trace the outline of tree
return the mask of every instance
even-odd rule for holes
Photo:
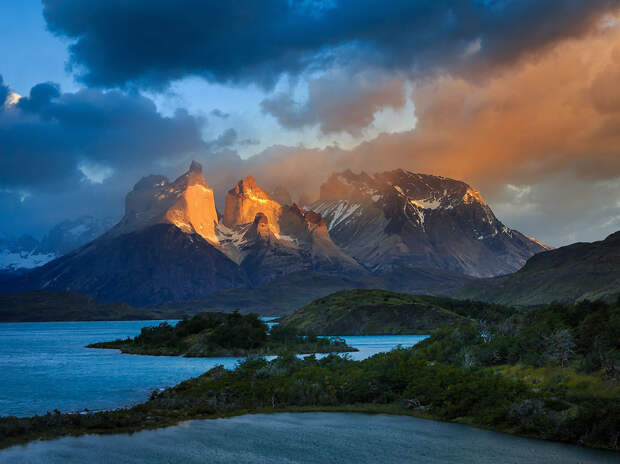
[[[567,329],[560,329],[553,333],[549,339],[549,351],[548,355],[554,360],[560,362],[562,368],[566,367],[566,364],[575,353],[575,344],[571,332]]]

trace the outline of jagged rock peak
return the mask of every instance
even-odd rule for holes
[[[350,169],[342,172],[333,174],[320,186],[320,200],[324,201],[356,199],[360,194],[369,193],[373,190],[374,180],[369,175],[362,171],[360,174],[355,174]]]
[[[324,226],[325,225],[325,221],[322,217],[322,215],[313,211],[306,211],[304,215],[304,219],[305,219],[307,223],[316,225],[320,226]]]
[[[206,188],[210,188],[209,187],[202,173],[202,165],[193,160],[188,171],[180,176],[174,181],[173,186],[177,189],[184,189],[189,186],[198,184]]]
[[[281,210],[281,205],[272,199],[267,192],[258,186],[254,177],[248,176],[237,183],[233,189],[229,190],[226,198],[224,216],[222,222],[228,227],[234,227],[239,225],[252,223],[258,213],[264,214],[269,220],[270,226],[275,234],[279,233],[279,218]]]
[[[207,184],[202,174],[202,168],[200,164],[194,161],[187,172],[171,183],[165,176],[155,175],[148,176],[140,180],[126,198],[125,215],[119,224],[112,230],[112,236],[140,230],[153,225],[163,223],[173,224],[184,232],[198,234],[208,241],[214,243],[219,243],[215,231],[215,226],[218,221],[213,192]]]
[[[296,212],[296,213],[302,217],[304,217],[305,213],[305,211],[299,204],[295,203],[293,203],[290,207],[291,210]]]
[[[193,159],[190,165],[189,172],[194,172],[202,174],[202,165],[198,162],[194,160]]]
[[[154,189],[154,188],[161,187],[168,185],[170,182],[168,178],[164,176],[160,175],[150,175],[144,177],[134,185],[133,189],[134,191]]]
[[[271,198],[267,192],[257,185],[256,179],[251,175],[243,179],[239,180],[233,189],[229,190],[228,194],[239,195],[244,195],[254,199],[271,200]]]
[[[269,224],[269,218],[264,214],[259,212],[256,215],[252,225],[245,234],[245,238],[249,240],[258,239],[264,241],[268,241],[271,235]]]
[[[328,234],[327,226],[326,222],[320,214],[313,211],[306,211],[295,203],[292,205],[283,207],[281,212],[280,221],[280,229],[283,234],[297,237],[303,240],[309,238],[308,234],[325,232],[324,233]]]

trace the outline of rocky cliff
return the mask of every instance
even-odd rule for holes
[[[268,220],[269,225],[275,233],[279,233],[279,219],[281,208],[280,204],[272,200],[265,190],[258,186],[254,177],[250,176],[239,181],[235,187],[228,192],[225,202],[225,210],[222,222],[226,227],[233,228],[240,225],[252,223],[259,213],[263,214]]]
[[[127,196],[125,206],[125,214],[120,223],[110,231],[110,236],[117,236],[134,231],[138,231],[153,225],[165,223],[174,225],[184,232],[189,233],[195,233],[211,243],[217,244],[218,240],[215,230],[218,221],[213,192],[204,179],[201,165],[193,160],[188,171],[171,183],[165,176],[153,175],[141,179]]]

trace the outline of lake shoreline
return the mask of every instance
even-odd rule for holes
[[[186,421],[175,426],[127,434],[87,435],[31,443],[6,449],[0,452],[0,461],[10,463],[33,462],[47,462],[51,464],[80,464],[87,461],[93,464],[148,462],[159,464],[174,462],[226,464],[233,461],[243,464],[290,462],[309,464],[316,462],[357,462],[361,464],[373,464],[377,462],[434,464],[459,462],[465,464],[528,463],[535,464],[609,464],[618,462],[618,454],[607,451],[525,438],[452,423],[429,420],[412,416],[392,414],[331,411],[269,412],[213,419]]]
[[[553,442],[577,444],[587,448],[619,451],[615,442],[591,440],[587,432],[594,419],[578,424],[580,428],[571,428],[574,422],[566,422],[568,434],[532,424],[526,428],[512,417],[514,408],[535,405],[542,397],[536,387],[522,381],[523,375],[498,368],[467,369],[429,361],[419,354],[425,350],[394,348],[395,339],[367,345],[364,337],[351,337],[364,340],[352,344],[360,349],[361,361],[336,355],[301,358],[289,353],[271,361],[253,357],[242,360],[231,370],[232,364],[222,362],[201,375],[178,382],[171,387],[153,389],[149,400],[145,397],[122,408],[100,408],[93,404],[97,412],[74,408],[72,413],[50,413],[21,418],[10,416],[0,418],[0,449],[37,440],[48,440],[68,436],[126,433],[165,428],[193,420],[225,418],[245,415],[305,412],[349,412],[408,416],[448,423],[465,424],[479,429]],[[145,366],[156,365],[152,358],[143,362]],[[601,410],[602,417],[608,417],[613,408],[605,412]],[[110,387],[103,384],[104,391]]]
[[[249,351],[245,350],[223,350],[211,352],[201,355],[193,355],[185,353],[166,352],[159,350],[151,350],[140,347],[136,348],[130,344],[117,343],[113,341],[111,342],[99,342],[88,345],[84,348],[95,349],[119,350],[122,354],[161,357],[164,356],[175,357],[198,358],[213,358],[228,357],[232,358],[247,357],[278,356],[287,350],[281,349],[269,350],[271,349]],[[305,347],[299,350],[294,350],[293,353],[301,355],[337,353],[352,353],[360,350],[349,346],[322,346],[318,345],[311,348]]]
[[[452,420],[445,420],[428,413],[406,409],[396,403],[381,405],[370,403],[335,406],[295,406],[280,408],[266,408],[251,410],[239,410],[219,414],[199,415],[174,419],[158,424],[144,425],[133,427],[121,427],[113,429],[92,429],[81,431],[75,430],[61,434],[39,435],[19,439],[0,442],[0,451],[19,446],[23,446],[33,442],[40,442],[51,441],[69,437],[78,437],[88,435],[131,435],[138,432],[169,428],[196,421],[225,419],[243,416],[268,415],[274,415],[288,413],[350,413],[364,415],[376,415],[403,416],[436,422],[460,425],[510,436],[537,440],[542,442],[559,443],[585,449],[598,450],[620,454],[617,450],[602,447],[579,444],[568,441],[561,441],[543,438],[532,434],[520,433],[507,429],[488,427],[466,421]],[[112,413],[120,410],[97,411],[92,414]],[[79,413],[67,413],[61,415],[84,415]]]

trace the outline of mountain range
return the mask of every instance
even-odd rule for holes
[[[65,220],[57,224],[39,240],[27,234],[18,237],[0,236],[0,271],[12,272],[35,268],[78,248],[83,245],[90,242],[103,234],[114,225],[114,221],[108,218],[101,219],[90,216],[80,216],[75,218]]]
[[[278,186],[270,196],[251,176],[241,180],[226,193],[224,213],[217,212],[213,192],[204,177],[200,163],[192,162],[189,170],[174,181],[158,174],[142,178],[127,195],[124,215],[120,222],[91,242],[21,276],[10,282],[11,289],[69,291],[87,295],[104,302],[121,301],[140,306],[199,299],[230,289],[260,287],[298,273],[329,275],[367,281],[392,273],[399,281],[416,278],[424,269],[446,274],[448,280],[462,274],[463,283],[472,277],[489,277],[516,271],[533,255],[549,249],[537,241],[507,227],[497,219],[478,191],[460,181],[398,170],[371,175],[347,171],[332,175],[322,186],[319,200],[303,207],[294,203],[284,187]]]

